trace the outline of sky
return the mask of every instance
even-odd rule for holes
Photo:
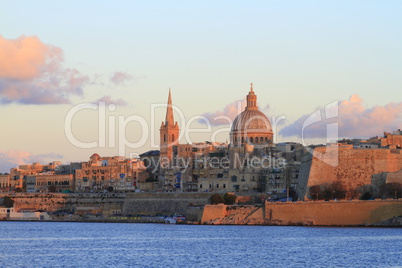
[[[402,1],[267,1],[57,1],[0,1],[0,172],[7,172],[11,168],[23,163],[58,161],[87,161],[94,152],[103,156],[124,155],[128,157],[153,149],[158,149],[160,125],[164,118],[168,93],[171,89],[176,118],[181,126],[183,143],[210,140],[224,142],[229,139],[230,121],[241,111],[252,81],[260,109],[271,119],[276,142],[309,140],[317,143],[326,139],[326,126],[330,123],[337,123],[339,137],[365,138],[402,128],[401,118],[402,106],[402,34]],[[306,119],[318,112],[320,121],[306,126]],[[225,124],[213,119],[223,115],[229,118]],[[326,113],[328,107],[335,106],[336,113]]]

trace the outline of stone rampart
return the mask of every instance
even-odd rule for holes
[[[250,224],[273,225],[306,225],[329,226],[373,226],[380,222],[384,222],[397,217],[402,217],[402,199],[397,200],[348,201],[288,202],[266,203],[264,211],[261,208],[253,206],[243,206],[233,209],[236,206],[214,205],[209,205],[205,206],[201,224]]]
[[[125,201],[122,214],[127,215],[169,215],[178,214],[185,215],[189,205],[204,205],[208,204],[211,193],[131,193],[126,195]]]
[[[311,186],[341,181],[347,189],[355,189],[366,184],[371,184],[371,179],[372,175],[384,172],[394,172],[402,169],[402,150],[394,149],[355,149],[347,147],[336,146],[314,148],[314,157],[305,157],[302,162],[298,193],[300,198],[305,197],[308,193],[308,188]]]
[[[260,224],[264,222],[263,211],[261,207],[251,205],[247,205],[243,206],[218,204],[219,205],[206,205],[204,208],[204,212],[200,223],[207,224],[230,224],[235,225],[256,224]]]
[[[265,209],[266,221],[268,224],[289,225],[299,224],[304,225],[342,226],[343,225],[352,226],[369,225],[388,220],[395,217],[402,216],[402,199],[396,200],[378,200],[362,201],[358,200],[348,201],[320,201],[316,202],[270,203],[266,203]]]

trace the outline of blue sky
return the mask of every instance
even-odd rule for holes
[[[0,105],[2,136],[0,147],[0,155],[8,167],[12,161],[20,162],[35,159],[47,161],[56,154],[63,161],[84,161],[94,152],[104,155],[117,155],[117,148],[81,149],[71,145],[64,135],[64,118],[74,105],[84,102],[93,102],[105,96],[115,100],[124,100],[128,105],[118,105],[112,116],[140,115],[150,122],[150,104],[166,103],[168,88],[172,87],[173,101],[187,117],[220,111],[226,106],[245,97],[252,81],[261,107],[270,106],[264,111],[267,115],[286,116],[288,125],[305,115],[336,100],[346,101],[356,93],[362,101],[354,111],[361,117],[373,117],[372,124],[381,123],[377,111],[392,102],[401,103],[402,65],[402,21],[401,17],[402,1],[253,1],[247,3],[243,1],[113,1],[1,1],[0,6],[0,34],[4,40],[14,40],[22,36],[35,36],[44,44],[61,49],[63,57],[59,62],[65,69],[75,69],[89,80],[81,85],[82,93],[75,94],[70,90],[64,92],[69,104],[24,104],[14,100]],[[96,112],[86,112],[76,117],[74,123],[77,136],[88,142],[97,139]],[[394,121],[375,129],[367,124],[367,136],[383,134],[377,129],[401,126],[397,115]],[[131,77],[121,83],[112,83],[110,79],[118,71]],[[127,130],[133,141],[138,139],[138,126],[132,124]],[[159,108],[155,121],[158,128],[164,112]],[[275,133],[278,141],[293,140],[298,137],[286,137]],[[153,147],[148,143],[134,151],[142,152]],[[194,141],[208,139],[206,134],[194,135]],[[362,136],[361,131],[347,131],[350,136]],[[31,158],[17,159],[16,151]],[[345,126],[353,130],[359,124],[352,120],[355,125]],[[0,67],[7,68],[7,62],[0,62]],[[0,79],[10,79],[4,72]],[[226,135],[220,135],[219,140],[224,141]],[[400,113],[398,104],[395,113]]]

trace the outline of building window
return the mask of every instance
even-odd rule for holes
[[[199,188],[202,189],[202,184],[200,184]]]
[[[216,188],[219,188],[219,184],[216,184]]]
[[[223,188],[225,189],[226,188],[226,184],[223,184]]]

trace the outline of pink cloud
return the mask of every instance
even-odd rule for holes
[[[351,96],[349,100],[338,101],[338,108],[334,105],[331,109],[337,109],[338,116],[330,119],[323,119],[306,127],[304,131],[304,137],[313,138],[325,137],[327,132],[327,125],[333,123],[337,123],[339,136],[352,138],[369,137],[377,135],[381,135],[384,131],[390,131],[402,128],[402,102],[398,103],[391,102],[383,106],[377,105],[373,107],[369,108],[364,107],[362,99],[356,94]],[[286,137],[293,136],[301,137],[303,125],[310,116],[310,115],[305,114],[295,121],[281,130],[279,134]]]
[[[246,100],[245,98],[240,100],[236,100],[229,104],[225,106],[223,110],[221,111],[219,110],[215,112],[211,113],[205,113],[201,115],[206,118],[210,123],[212,125],[218,126],[219,125],[224,125],[231,124],[233,121],[237,116],[239,114],[245,109],[246,105]],[[205,120],[199,120],[199,122],[205,124]]]
[[[133,79],[134,77],[132,75],[122,72],[115,72],[111,77],[110,79],[113,83],[117,85],[124,84],[124,83],[129,81]]]
[[[54,161],[59,160],[63,158],[63,156],[55,153],[43,154],[33,155],[32,153],[23,151],[14,150],[12,151],[8,151],[4,152],[0,151],[0,173],[9,173],[10,169],[19,166],[17,165],[30,164],[34,162],[38,162],[44,164]]]
[[[126,106],[127,104],[127,102],[122,99],[118,99],[114,100],[110,97],[112,96],[104,96],[99,99],[95,101],[95,103],[104,102],[107,104],[113,104],[121,106]]]
[[[71,95],[82,95],[82,87],[90,81],[89,77],[82,75],[77,69],[63,68],[63,51],[59,48],[42,43],[38,37],[32,36],[27,37],[23,36],[16,39],[6,39],[0,36],[0,103],[7,103],[32,104],[54,104],[69,103]]]

